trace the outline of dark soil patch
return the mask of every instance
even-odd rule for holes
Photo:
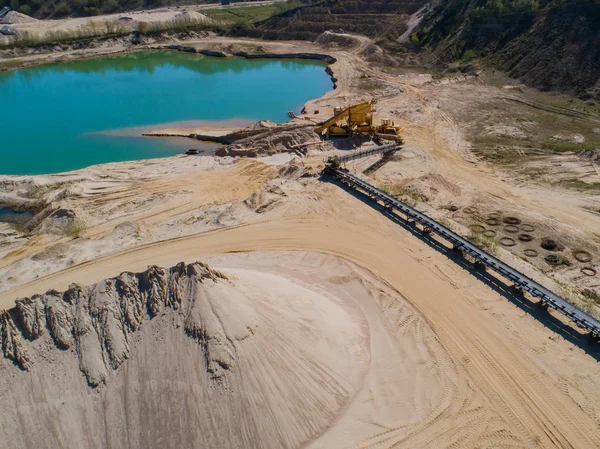
[[[565,247],[553,240],[548,238],[543,238],[541,243],[540,246],[544,249],[548,250],[549,251],[562,251]]]

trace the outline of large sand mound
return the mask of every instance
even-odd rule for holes
[[[194,11],[186,11],[179,14],[175,15],[174,20],[179,21],[183,21],[192,23],[209,22],[213,21],[205,15]]]
[[[16,11],[10,11],[1,21],[0,19],[0,24],[16,24],[31,23],[40,22],[34,18],[18,12]]]
[[[246,447],[279,448],[297,447],[327,429],[358,387],[366,366],[364,350],[368,339],[356,318],[336,301],[277,276],[239,271],[228,277],[197,262],[166,269],[151,267],[141,274],[126,273],[88,287],[74,285],[64,293],[53,292],[19,301],[14,309],[0,315],[0,333],[4,356],[0,363],[0,441],[10,441],[10,448],[73,447],[162,448],[166,447],[241,448]]]
[[[210,259],[219,272],[199,262],[167,268],[151,267],[139,274],[128,273],[85,287],[73,285],[64,293],[52,292],[18,301],[15,308],[0,315],[0,338],[4,353],[0,366],[0,441],[11,441],[11,448],[222,448],[344,448],[362,442],[365,447],[376,447],[381,441],[402,439],[415,434],[447,412],[457,387],[457,374],[428,325],[401,296],[370,274],[338,258],[315,253],[232,253]],[[473,426],[490,419],[488,411],[481,410],[481,419],[469,421]]]

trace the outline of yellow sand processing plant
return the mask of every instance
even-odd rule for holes
[[[392,140],[402,144],[402,138],[400,135],[404,128],[397,127],[390,119],[382,119],[379,124],[375,124],[375,110],[373,107],[375,101],[353,105],[345,108],[338,107],[334,108],[334,115],[316,128],[316,132],[327,137],[336,136],[342,136],[365,135],[372,138]]]

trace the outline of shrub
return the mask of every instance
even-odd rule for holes
[[[67,221],[64,227],[64,234],[74,239],[76,239],[82,236],[86,229],[85,223],[81,219],[77,218],[72,218]]]
[[[480,231],[472,231],[471,235],[465,238],[476,246],[489,252],[494,255],[497,255],[499,246],[498,242],[492,238],[486,236]]]
[[[473,59],[477,57],[477,53],[473,50],[469,49],[470,50],[467,50],[463,53],[462,58],[463,61],[468,62],[472,61]]]
[[[53,11],[53,15],[57,17],[62,17],[67,16],[72,13],[70,12],[72,11],[70,6],[64,1],[54,5]]]

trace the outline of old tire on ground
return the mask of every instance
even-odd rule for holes
[[[503,228],[505,232],[512,233],[514,234],[519,232],[519,228],[517,226],[513,225],[507,225]]]
[[[597,272],[594,268],[588,267],[582,267],[581,270],[582,273],[588,276],[594,276],[598,273]]]
[[[562,262],[561,261],[560,257],[554,254],[550,254],[550,255],[545,256],[544,260],[549,264],[555,266],[560,264]]]
[[[487,237],[492,238],[496,236],[497,234],[498,233],[494,230],[487,230],[483,232],[483,235]]]
[[[467,207],[463,209],[464,212],[468,214],[473,214],[477,212],[477,210],[475,208],[471,207]]]
[[[513,225],[517,225],[521,224],[521,220],[515,217],[512,217],[508,216],[503,219],[503,222],[506,224]]]
[[[500,220],[496,218],[488,218],[485,223],[491,226],[496,226],[500,224]]]
[[[529,257],[537,257],[538,253],[536,250],[532,249],[525,249],[524,252],[525,255]]]
[[[531,242],[534,238],[532,235],[528,234],[520,234],[518,237],[519,240],[525,242]]]
[[[501,215],[501,213],[499,212],[493,212],[488,214],[488,218],[493,219],[500,219]]]
[[[484,226],[477,224],[472,224],[468,227],[474,232],[482,233],[486,230]]]
[[[503,237],[499,239],[499,243],[503,246],[507,247],[511,247],[516,245],[516,241],[514,239],[507,237]]]
[[[535,231],[536,227],[530,224],[524,223],[525,224],[521,224],[520,229],[521,231],[526,232],[531,232]]]
[[[592,260],[592,256],[589,252],[581,250],[573,251],[573,255],[576,260],[583,263],[589,262]]]

